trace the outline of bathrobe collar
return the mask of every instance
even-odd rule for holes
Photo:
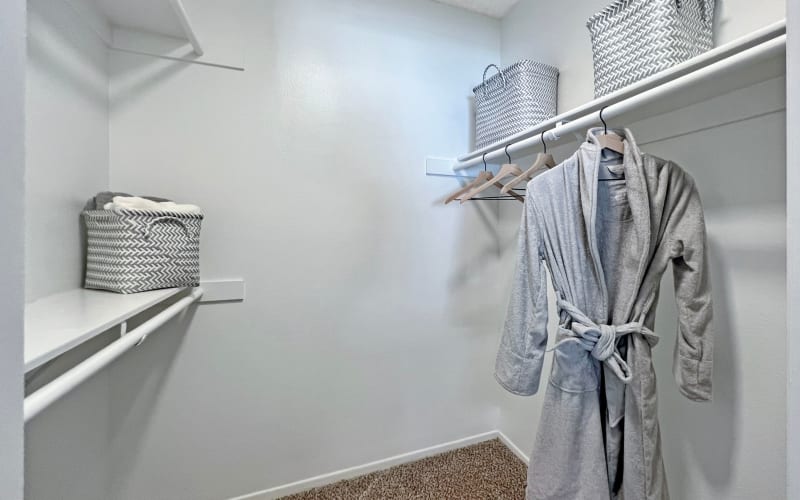
[[[626,128],[612,130],[623,138],[624,147],[623,166],[628,200],[631,210],[637,235],[637,248],[629,252],[640,257],[637,273],[637,282],[641,284],[648,261],[652,255],[654,245],[651,239],[650,199],[647,188],[646,177],[642,155],[630,130]],[[597,137],[601,134],[603,129],[599,127],[587,130],[587,138],[579,150],[581,205],[597,276],[602,289],[604,304],[603,314],[608,316],[608,291],[597,245],[596,226],[598,180],[601,152]],[[612,323],[625,323],[631,321],[643,321],[644,318],[630,318],[638,293],[630,293],[627,297],[618,297],[625,305],[625,317],[612,318]],[[596,320],[606,321],[604,317]]]
[[[642,304],[636,304],[637,298],[641,296],[638,289],[630,290],[623,296],[616,297],[616,302],[624,305],[621,316],[615,315],[609,318],[615,311],[609,311],[608,288],[601,262],[596,233],[598,178],[602,149],[597,142],[597,137],[602,131],[601,127],[587,131],[587,139],[581,146],[578,153],[580,168],[579,179],[582,211],[597,280],[600,285],[603,300],[601,316],[594,320],[618,325],[630,322],[638,322],[642,324],[645,320]],[[648,262],[651,260],[654,250],[654,243],[651,238],[651,220],[650,199],[647,188],[643,158],[632,133],[627,128],[613,131],[623,137],[624,153],[622,161],[625,178],[628,202],[631,210],[636,236],[636,248],[623,250],[630,255],[638,257],[637,282],[641,287]],[[617,426],[624,416],[625,398],[625,385],[619,380],[613,377],[607,377],[605,389],[609,421],[612,426]]]

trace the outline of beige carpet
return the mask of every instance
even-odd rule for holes
[[[397,466],[384,470],[284,497],[283,500],[423,500],[445,500],[449,499],[468,500],[519,500],[524,498],[526,474],[526,465],[498,440],[495,439],[410,463]]]

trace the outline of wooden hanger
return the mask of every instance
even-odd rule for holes
[[[485,182],[493,177],[493,173],[486,171],[480,172],[476,178],[466,185],[455,191],[446,197],[443,204],[447,204],[459,198],[459,197]]]
[[[462,195],[479,184],[480,180],[476,178],[470,185],[463,187],[465,188],[460,189],[458,193],[453,194],[457,196],[451,200],[449,196],[445,203],[445,204],[450,202]],[[523,203],[524,203],[524,196],[518,194],[514,192],[510,192],[509,196]],[[488,180],[492,179],[495,176],[490,172],[481,172],[486,174],[485,179]],[[494,182],[495,187],[501,189],[505,186],[498,182]],[[471,198],[469,199],[480,200],[485,198]],[[464,202],[469,200],[463,200]]]
[[[512,190],[517,185],[524,181],[527,181],[533,178],[535,174],[542,170],[546,170],[555,167],[555,162],[553,156],[547,153],[547,147],[544,138],[544,131],[541,137],[541,141],[544,149],[542,153],[539,153],[533,165],[519,176],[509,182],[501,189],[501,193],[505,194]]]
[[[501,199],[497,197],[489,197],[487,198],[470,196],[469,198],[460,199],[461,203],[472,200],[478,200]],[[513,191],[507,194],[512,198],[524,203],[525,197]],[[502,183],[494,181],[490,181],[495,187],[501,190],[505,187]],[[490,178],[494,176],[489,172]]]
[[[523,182],[529,181],[540,171],[549,169],[555,167],[555,163],[551,154],[539,153],[534,163],[531,167],[509,182],[501,189],[501,193],[505,194],[512,190],[516,186]]]
[[[512,191],[508,193],[506,193],[515,199],[523,203],[524,203],[525,199],[524,196],[518,194]],[[494,186],[501,190],[505,187],[502,183],[498,182],[494,182]]]
[[[492,172],[485,170],[479,173],[477,177],[473,181],[447,196],[443,202],[446,204],[458,198],[469,191],[481,185],[485,182],[490,180],[495,176]],[[524,197],[516,193],[511,193],[510,197],[524,203]],[[502,188],[504,186],[498,182],[495,184],[498,188]],[[484,156],[484,166],[486,169],[485,156]]]
[[[494,177],[478,187],[469,192],[459,200],[462,204],[474,197],[478,194],[493,186],[497,187],[500,189],[504,188],[503,184],[498,181],[511,176],[516,177],[522,174],[522,172],[516,164],[510,164],[510,156],[507,151],[508,145],[506,147],[506,156],[508,157],[509,163],[503,164],[498,172]],[[525,199],[523,197],[514,193],[514,197],[521,201]]]
[[[601,149],[609,149],[618,153],[624,155],[624,143],[621,137],[617,134],[613,132],[609,133],[608,128],[603,116],[604,107],[600,110],[599,117],[604,127],[604,131],[603,134],[597,136],[597,142]]]
[[[515,177],[521,175],[522,172],[517,165],[511,164],[504,164],[498,172],[498,174],[483,184],[464,195],[460,200],[462,204],[484,191],[490,187],[494,186],[500,189],[506,187],[501,183],[499,181],[505,178],[513,176]]]

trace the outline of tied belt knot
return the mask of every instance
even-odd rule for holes
[[[606,364],[621,381],[626,384],[632,380],[632,374],[629,366],[617,348],[617,341],[624,336],[637,333],[643,336],[652,347],[658,342],[658,336],[651,330],[639,322],[631,322],[620,325],[613,325],[599,324],[593,321],[570,302],[559,299],[558,306],[560,310],[567,313],[572,319],[571,329],[561,329],[569,335],[555,344],[550,350],[555,350],[564,345],[570,343],[577,344],[590,353],[592,357]]]

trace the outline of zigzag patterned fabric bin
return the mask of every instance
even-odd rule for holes
[[[588,19],[587,26],[591,35],[593,54],[595,96],[600,97],[701,54],[713,47],[714,0],[617,0],[600,12]]]
[[[529,60],[522,60],[501,70],[493,63],[484,70],[483,83],[473,88],[475,103],[476,148],[480,149],[496,143],[500,143],[511,136],[528,129],[556,115],[558,78],[559,72],[557,68]],[[493,67],[498,73],[487,79],[487,73]]]
[[[156,211],[122,210],[87,210],[82,213],[87,229],[87,246],[85,288],[109,290],[120,293],[131,293],[164,288],[194,286],[199,286],[199,238],[203,215]]]

